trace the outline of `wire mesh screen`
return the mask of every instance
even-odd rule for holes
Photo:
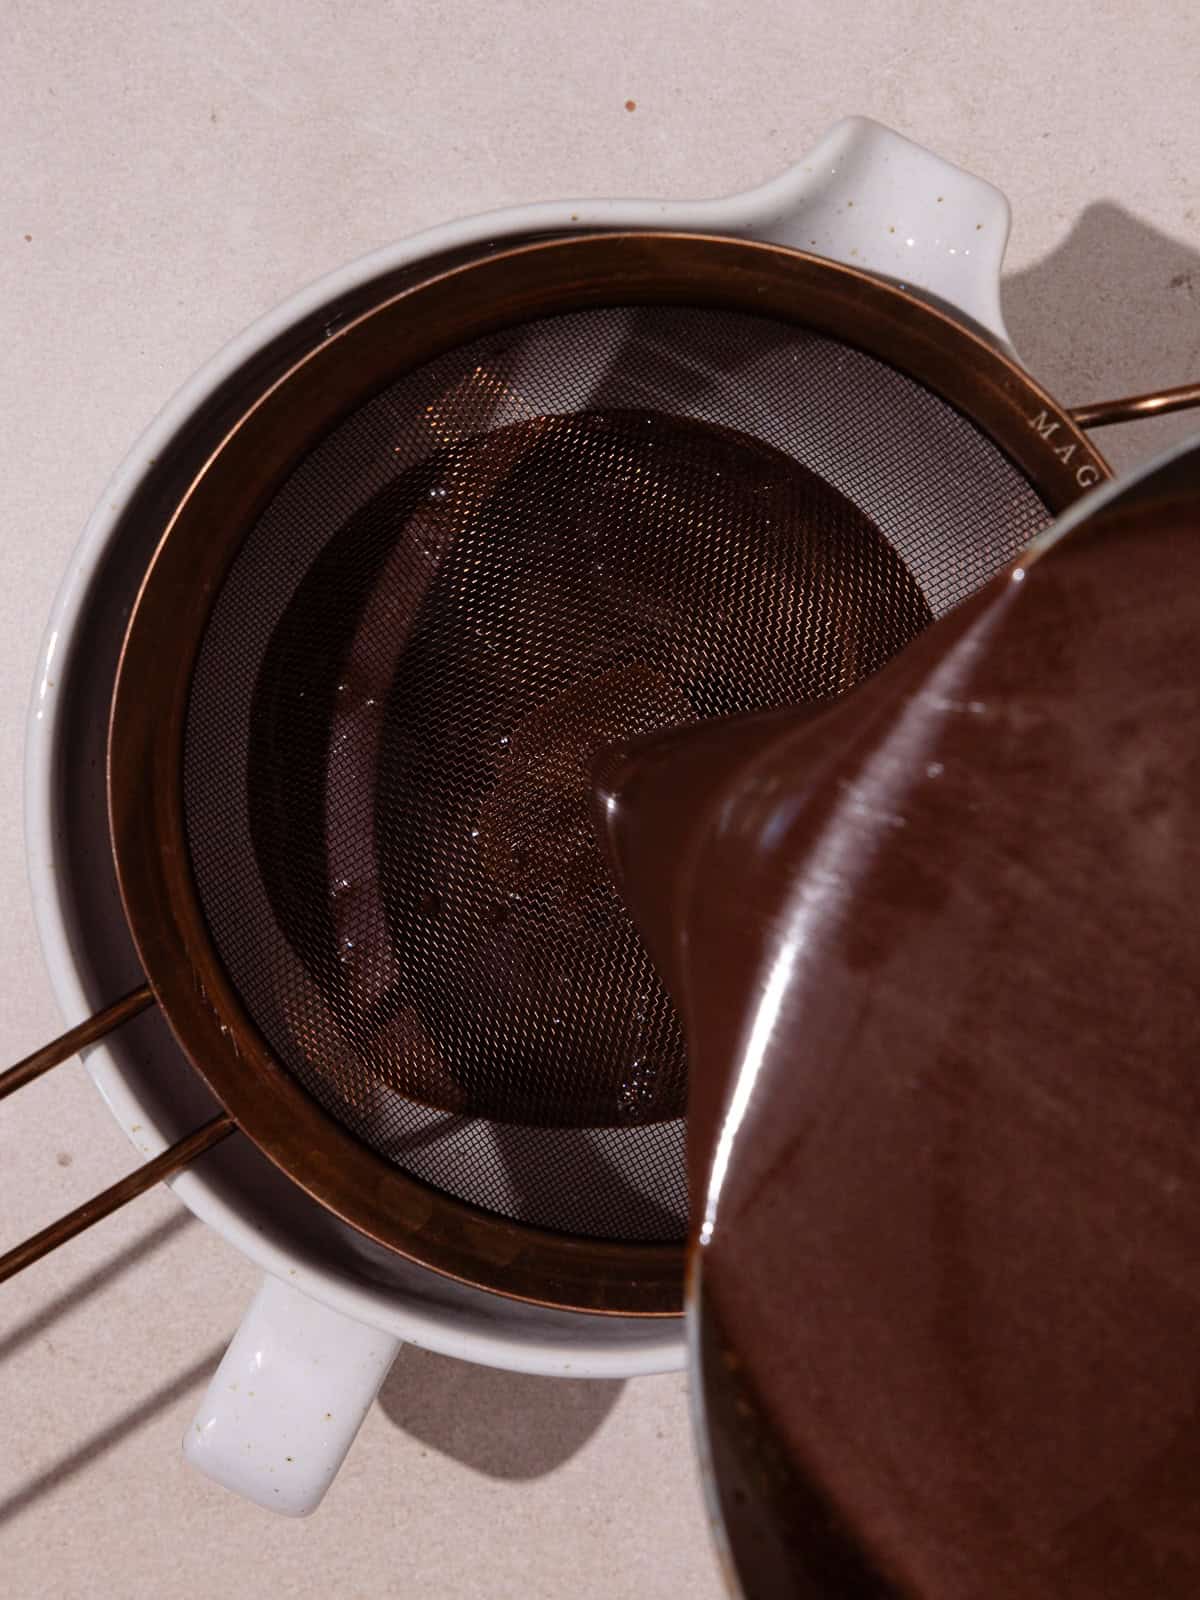
[[[883,663],[931,620],[979,585],[1050,520],[1046,508],[1010,461],[960,414],[885,364],[831,340],[752,315],[684,308],[614,308],[543,319],[465,346],[401,378],[331,433],[295,471],[248,536],[216,601],[194,678],[185,745],[185,806],[194,873],[216,946],[246,1006],[278,1059],[332,1115],[379,1154],[451,1195],[528,1224],[590,1236],[668,1242],[684,1237],[686,1058],[677,1018],[606,873],[589,820],[589,768],[605,743],[694,720],[837,694]]]

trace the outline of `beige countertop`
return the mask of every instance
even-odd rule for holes
[[[66,6],[6,0],[0,12],[0,482],[0,883],[0,1064],[56,1032],[58,1017],[37,945],[23,863],[21,780],[24,713],[42,625],[73,543],[112,468],[158,407],[219,345],[306,280],[390,239],[450,217],[528,199],[587,195],[684,197],[732,191],[779,171],[841,114],[868,112],[1001,186],[1015,208],[1004,303],[1013,338],[1035,374],[1068,403],[1200,376],[1200,12],[1193,0],[970,3],[863,0],[854,8],[797,0],[440,3],[102,0]],[[258,1273],[161,1190],[0,1291],[0,1592],[6,1598],[108,1596],[552,1597],[717,1596],[721,1590],[703,1521],[680,1377],[609,1384],[519,1378],[405,1350],[321,1512],[297,1524],[240,1503],[183,1466],[178,1440]],[[76,1062],[0,1108],[0,1246],[7,1245],[131,1166],[131,1150]],[[1122,465],[1189,430],[1181,417],[1105,435],[1101,445]]]

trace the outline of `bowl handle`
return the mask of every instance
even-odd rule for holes
[[[189,1463],[230,1490],[270,1510],[301,1517],[315,1510],[336,1474],[399,1349],[399,1341],[322,1304],[282,1280],[266,1276],[213,1377],[182,1447]]]
[[[1010,205],[999,190],[871,119],[852,116],[835,124],[804,158],[771,182],[711,205],[707,221],[716,228],[787,245],[885,277],[912,290],[1009,350],[1000,304],[1000,270],[1010,226]]]

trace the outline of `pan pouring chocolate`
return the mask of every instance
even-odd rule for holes
[[[1200,444],[1191,444],[1124,487],[1101,490],[867,681],[827,708],[778,711],[633,743],[603,765],[600,809],[623,889],[683,1015],[691,1062],[691,1172],[698,1203],[689,1313],[700,1400],[696,1418],[726,1552],[748,1600],[783,1595],[935,1597],[1192,1596],[1200,1586],[1197,1312],[1200,1308],[1200,744]]]

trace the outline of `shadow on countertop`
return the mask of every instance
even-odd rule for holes
[[[1002,301],[1009,332],[1021,360],[1058,400],[1071,406],[1200,381],[1200,209],[1181,199],[1180,228],[1190,242],[1164,233],[1108,200],[1097,200],[1082,211],[1059,246],[1040,261],[1003,279]],[[1200,411],[1192,411],[1096,431],[1096,443],[1117,470],[1125,469],[1200,430]]]
[[[0,1529],[44,1496],[88,1467],[180,1399],[207,1382],[223,1351],[217,1347],[106,1427],[19,1488],[0,1500]],[[119,1278],[195,1222],[192,1214],[183,1208],[76,1283],[26,1321],[6,1331],[0,1339],[0,1364],[52,1327],[58,1318]]]
[[[60,1316],[77,1309],[82,1302],[124,1275],[186,1228],[195,1223],[194,1215],[181,1207],[178,1212],[153,1228],[115,1256],[98,1267],[24,1322],[4,1332],[0,1339],[0,1364],[5,1361],[28,1343],[48,1330]]]
[[[379,1394],[379,1404],[390,1421],[414,1439],[487,1476],[512,1481],[530,1480],[546,1475],[572,1457],[598,1429],[618,1401],[624,1382],[535,1376],[499,1370],[405,1346]]]
[[[97,1461],[127,1438],[152,1422],[161,1413],[206,1384],[224,1352],[224,1346],[218,1345],[173,1379],[160,1387],[139,1404],[129,1409],[108,1426],[96,1432],[80,1446],[0,1501],[0,1528],[19,1516],[45,1495],[50,1493]]]

